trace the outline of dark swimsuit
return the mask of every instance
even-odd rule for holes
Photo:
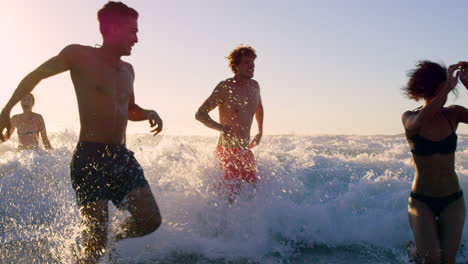
[[[431,210],[434,214],[434,216],[438,218],[443,210],[449,205],[460,198],[463,197],[463,193],[464,192],[460,191],[450,195],[441,197],[435,197],[417,194],[418,193],[411,192],[410,197],[411,197],[416,200],[420,201],[426,204]]]
[[[78,144],[74,153],[70,167],[71,173],[72,186],[76,193],[77,202],[81,206],[100,200],[110,200],[119,208],[125,205],[123,201],[127,194],[135,188],[140,187],[150,188],[146,180],[142,168],[135,158],[133,152],[127,149],[125,145],[121,144],[105,144],[81,141]]]
[[[34,130],[32,131],[25,131],[19,132],[18,130],[18,134],[21,135],[31,135],[39,132],[38,130]]]
[[[454,153],[457,147],[457,135],[453,126],[449,119],[442,113],[444,117],[445,117],[453,131],[450,135],[443,139],[439,141],[432,141],[425,138],[417,134],[410,137],[407,137],[410,147],[412,153],[419,156],[429,156],[435,153],[443,153],[447,154]],[[449,205],[455,201],[463,196],[463,192],[459,191],[454,193],[447,196],[439,197],[428,196],[415,193],[411,191],[410,197],[426,204],[431,210],[437,218],[438,218],[443,210]]]

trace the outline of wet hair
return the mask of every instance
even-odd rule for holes
[[[131,18],[138,19],[139,13],[134,9],[129,7],[121,2],[117,2],[109,1],[99,10],[97,14],[98,20],[100,24],[100,31],[102,35],[106,35],[108,33],[110,25],[116,24],[120,24],[124,23],[127,19]]]
[[[447,68],[440,64],[426,60],[417,62],[415,69],[409,71],[407,75],[409,78],[407,85],[404,87],[402,89],[407,97],[414,100],[418,101],[421,99],[429,99],[435,96],[438,89],[440,85],[446,81],[447,77]]]
[[[254,49],[250,46],[239,45],[233,50],[232,50],[226,58],[228,59],[229,63],[229,65],[233,73],[236,73],[237,67],[240,64],[242,56],[249,56],[255,58],[257,57],[255,49]]]

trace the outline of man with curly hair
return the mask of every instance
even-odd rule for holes
[[[196,119],[209,128],[217,130],[220,134],[216,150],[216,155],[219,167],[224,171],[223,185],[227,188],[227,192],[232,202],[233,195],[238,194],[243,184],[255,184],[257,180],[255,159],[251,149],[259,144],[263,133],[263,119],[264,113],[260,93],[260,88],[258,82],[253,79],[255,66],[254,62],[257,56],[255,51],[252,47],[240,45],[228,54],[229,65],[235,76],[220,82],[205,102],[201,105],[196,114]],[[250,141],[250,132],[254,115],[258,124],[258,134]],[[216,108],[218,106],[220,122],[216,122],[209,116],[209,112]]]

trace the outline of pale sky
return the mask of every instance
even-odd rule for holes
[[[133,64],[136,72],[135,94],[137,103],[142,107],[157,110],[165,122],[165,134],[197,134],[216,135],[194,119],[195,111],[209,95],[218,82],[232,76],[225,57],[238,43],[252,45],[257,51],[255,78],[260,84],[265,113],[264,134],[397,134],[403,132],[400,119],[402,111],[415,108],[421,104],[404,98],[400,89],[406,82],[406,73],[418,60],[427,59],[448,64],[468,59],[468,31],[466,27],[468,2],[464,1],[361,1],[242,0],[238,1],[212,0],[174,0],[170,1],[131,0],[123,2],[139,11],[139,43],[134,47],[132,56],[123,58]],[[97,10],[107,1],[88,0],[74,1],[52,0],[31,1],[21,0],[12,1],[0,0],[0,31],[3,35],[0,45],[3,61],[1,66],[2,80],[0,106],[3,107],[22,78],[29,72],[69,44],[76,43],[93,46],[102,42],[96,17]],[[35,111],[43,115],[49,130],[78,129],[79,123],[75,95],[68,72],[41,82],[35,89],[36,103]],[[458,99],[451,96],[448,103],[468,106],[468,92],[460,83]],[[144,133],[149,130],[146,123],[132,123],[128,127],[130,133]],[[468,125],[459,127],[459,133],[468,133]],[[12,113],[21,112],[19,104]],[[252,132],[256,133],[256,123]]]

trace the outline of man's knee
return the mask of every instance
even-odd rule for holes
[[[140,229],[141,233],[148,234],[153,232],[159,228],[162,222],[160,212],[157,204],[149,188],[142,188],[133,189],[128,195],[129,205],[128,209],[134,219],[138,225],[137,229]]]
[[[142,226],[144,230],[143,232],[146,234],[149,234],[155,231],[160,227],[162,223],[162,219],[160,214],[158,213],[160,212],[154,212],[151,216],[145,219],[141,219],[142,223]]]

